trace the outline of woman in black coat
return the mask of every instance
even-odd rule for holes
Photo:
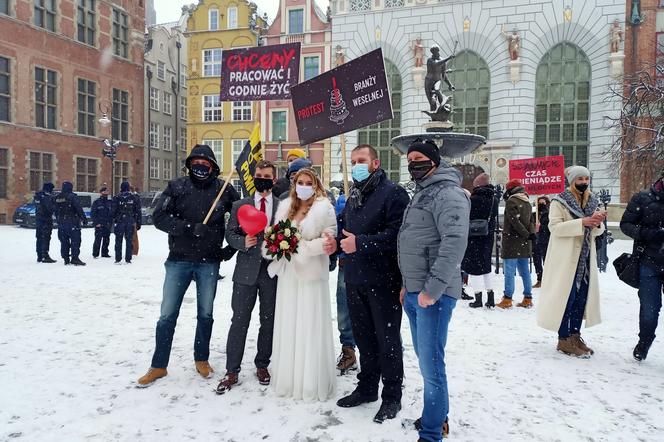
[[[469,304],[474,308],[482,307],[482,286],[487,293],[487,307],[494,307],[494,294],[491,281],[492,262],[492,253],[494,245],[494,236],[498,211],[499,200],[496,195],[495,188],[490,182],[490,176],[482,172],[473,182],[473,191],[471,195],[471,201],[470,220],[488,220],[488,235],[482,236],[469,236],[467,248],[462,263],[462,270],[470,275],[470,284],[475,291],[475,301]]]
[[[546,196],[539,196],[537,201],[539,217],[539,224],[536,225],[536,239],[533,245],[533,259],[537,276],[537,281],[533,288],[540,288],[543,274],[543,263],[545,259],[551,234],[549,230],[549,213],[550,199]]]

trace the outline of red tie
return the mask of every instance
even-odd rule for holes
[[[260,201],[260,211],[264,213],[266,213],[266,200],[263,196]]]

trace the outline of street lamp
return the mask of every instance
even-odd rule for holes
[[[111,160],[111,171],[112,191],[112,195],[115,195],[115,176],[114,174],[116,153],[121,141],[113,141],[113,133],[111,127],[110,135],[110,139],[104,139],[103,142],[102,154]],[[111,103],[107,100],[100,100],[99,107],[98,105],[99,110],[102,114],[102,116],[98,121],[101,126],[105,128],[111,126],[112,121],[108,116],[109,112],[112,108]]]

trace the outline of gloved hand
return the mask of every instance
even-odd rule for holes
[[[231,260],[235,253],[236,253],[236,249],[235,249],[229,245],[226,246],[221,249],[221,259],[222,261],[226,261]]]
[[[537,235],[535,233],[531,233],[528,238],[530,239],[528,240],[535,241],[537,239]]]
[[[196,223],[193,228],[193,236],[198,237],[203,237],[207,235],[209,233],[210,229],[206,224],[200,223]]]

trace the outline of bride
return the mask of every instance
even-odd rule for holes
[[[329,287],[329,259],[324,250],[326,243],[336,236],[336,221],[334,209],[326,196],[322,183],[312,169],[302,169],[295,175],[295,185],[291,188],[289,197],[281,202],[276,213],[274,223],[289,219],[302,235],[297,252],[289,261],[283,258],[270,264],[268,270],[271,277],[278,276],[274,326],[272,366],[273,375],[272,382],[278,396],[291,396],[296,399],[325,401],[335,394],[336,380]]]

